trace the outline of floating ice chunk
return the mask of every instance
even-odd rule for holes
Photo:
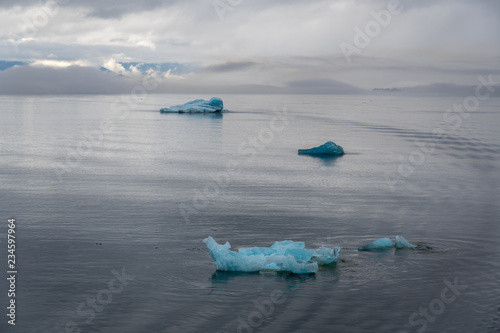
[[[284,253],[285,256],[291,255],[292,256],[297,260],[301,260],[307,262],[311,260],[315,254],[315,250],[311,249],[307,249],[303,248],[305,249],[287,249]]]
[[[324,144],[318,147],[316,147],[308,149],[300,149],[298,150],[298,154],[312,155],[325,156],[332,156],[330,155],[339,156],[344,155],[344,151],[342,147],[338,145],[331,141],[329,141]]]
[[[216,97],[212,97],[209,101],[201,99],[197,99],[183,104],[165,108],[160,109],[160,112],[165,113],[211,113],[227,111],[223,109],[223,103],[222,99]]]
[[[415,249],[416,247],[416,246],[412,244],[402,236],[397,235],[396,238],[395,246],[397,249],[401,249],[406,248]]]
[[[236,252],[230,250],[230,244],[227,242],[223,245],[218,244],[212,237],[208,237],[204,241],[207,245],[209,251],[215,262],[217,270],[228,271],[254,272],[263,269],[269,269],[283,271],[287,271],[298,274],[304,274],[315,273],[318,269],[318,264],[329,264],[337,261],[340,248],[337,247],[333,248],[321,247],[316,250],[312,249],[305,249],[305,242],[284,241],[276,242],[270,247],[263,247],[241,248]]]
[[[254,255],[258,255],[262,254],[267,256],[273,254],[274,252],[271,248],[263,247],[255,247],[251,248],[240,248],[238,249],[239,253],[240,253],[247,256]]]
[[[297,260],[294,256],[290,255],[275,255],[267,257],[266,262],[263,267],[263,269],[276,269],[273,267],[277,267],[277,269],[283,271],[288,271],[297,274],[307,274],[316,273],[318,269],[318,265],[316,262],[310,263],[306,261],[302,260]]]
[[[254,255],[246,256],[240,253],[231,251],[229,242],[227,242],[223,245],[218,244],[212,237],[209,237],[204,240],[211,255],[215,262],[217,270],[224,271],[255,272],[260,270],[265,261],[265,255]]]
[[[392,240],[388,238],[381,238],[364,246],[358,248],[359,251],[367,251],[371,250],[384,249],[393,248],[394,244]]]
[[[328,265],[334,262],[337,262],[338,254],[339,256],[340,249],[339,247],[331,248],[321,246],[321,247],[316,250],[315,251],[313,256],[314,260],[320,264]]]
[[[300,250],[305,249],[305,243],[303,242],[296,242],[288,240],[284,240],[286,241],[278,241],[274,243],[271,247],[275,253],[279,254],[283,254],[288,250],[294,250],[292,249]]]

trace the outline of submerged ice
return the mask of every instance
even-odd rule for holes
[[[318,264],[327,265],[336,262],[341,248],[337,247],[332,248],[322,247],[315,249],[305,249],[305,242],[296,242],[287,240],[275,242],[271,247],[263,247],[241,248],[237,251],[231,251],[229,241],[222,245],[217,243],[211,236],[203,240],[216,264],[216,270],[224,271],[255,272],[264,269],[268,269],[282,271],[286,271],[298,274],[304,274],[315,273],[318,269]]]
[[[392,248],[401,249],[407,248],[415,250],[416,246],[412,244],[402,236],[397,235],[395,244],[391,239],[387,238],[380,238],[366,245],[359,247],[358,250],[361,251],[379,250]]]
[[[209,100],[198,99],[188,102],[184,104],[174,106],[160,109],[160,112],[165,113],[208,113],[223,112],[223,102],[221,98],[214,97]]]
[[[342,147],[338,145],[331,141],[329,141],[324,144],[320,146],[308,149],[299,149],[297,153],[307,155],[330,156],[339,156],[344,155],[344,151]]]

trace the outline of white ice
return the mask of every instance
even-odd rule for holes
[[[306,249],[304,242],[284,241],[276,242],[270,247],[263,247],[241,248],[236,252],[230,250],[230,244],[227,242],[223,245],[218,244],[211,236],[204,240],[211,255],[215,262],[216,270],[225,271],[254,272],[264,269],[268,269],[282,271],[288,271],[297,274],[306,274],[315,273],[318,269],[318,264],[327,265],[336,262],[341,248],[337,247],[333,248],[321,247],[317,249]]]

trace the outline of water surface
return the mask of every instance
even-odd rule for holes
[[[500,172],[500,100],[486,100],[460,124],[444,121],[443,114],[462,99],[435,99],[370,96],[301,96],[233,95],[221,96],[230,112],[222,115],[159,114],[159,108],[213,96],[152,95],[130,107],[117,103],[118,96],[1,97],[0,218],[17,218],[18,300],[16,331],[29,332],[64,332],[65,328],[83,332],[396,332],[498,332],[500,325],[499,205]],[[315,276],[268,272],[249,274],[217,272],[202,240],[209,235],[221,243],[229,240],[233,247],[269,246],[276,240],[304,241],[307,247],[341,246],[341,262],[332,267],[322,267]],[[433,248],[427,251],[357,252],[357,247],[380,237],[397,235]],[[328,159],[297,155],[297,149],[314,147],[331,140],[342,146],[348,154],[338,159]],[[132,276],[119,292],[107,293],[116,274]],[[102,302],[92,309],[86,302],[96,297]],[[0,293],[6,305],[6,282],[2,283]],[[450,293],[449,283],[461,286],[455,294]],[[15,330],[2,319],[1,329]],[[5,247],[5,226],[0,246]],[[443,136],[432,134],[437,128]]]

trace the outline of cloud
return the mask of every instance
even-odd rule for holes
[[[147,1],[119,1],[121,2],[108,3],[104,6],[91,5],[92,11],[87,15],[107,19],[115,19],[120,18],[124,15],[130,13],[134,13],[146,11],[151,11],[169,5],[178,1],[145,0]],[[83,6],[89,6],[89,3],[87,3]]]
[[[204,68],[205,71],[210,72],[227,72],[238,71],[248,69],[255,66],[257,63],[252,61],[234,62],[230,61],[222,64],[208,66]]]
[[[52,60],[36,60],[29,64],[32,66],[40,66],[58,68],[63,68],[75,66],[86,66],[90,65],[86,62],[81,60],[70,61]]]
[[[474,83],[478,74],[497,73],[500,66],[500,2],[496,0],[427,0],[413,1],[401,0],[404,8],[401,14],[391,15],[391,20],[348,64],[339,46],[342,42],[354,44],[355,28],[365,29],[367,24],[375,19],[372,12],[386,9],[388,0],[353,1],[349,0],[288,0],[231,2],[232,10],[225,12],[221,21],[211,0],[173,1],[148,0],[138,1],[126,0],[112,3],[94,0],[84,1],[62,1],[60,6],[54,7],[55,0],[44,1],[32,0],[21,1],[0,0],[0,59],[4,60],[69,66],[77,64],[98,68],[111,58],[120,63],[127,62],[140,71],[139,63],[170,63],[188,67],[185,72],[170,71],[171,77],[189,75],[183,84],[208,85],[250,87],[284,87],[297,90],[297,82],[302,81],[303,89],[331,89],[328,79],[367,89],[382,86],[394,86],[404,82],[418,82],[424,84],[448,81],[463,84]],[[324,86],[311,87],[312,82],[324,82]],[[123,71],[116,65],[115,72]]]
[[[403,94],[413,95],[420,96],[459,96],[463,97],[470,96],[476,96],[476,89],[477,85],[472,86],[458,85],[451,83],[435,83],[435,84],[415,86],[413,87],[408,87],[401,89]],[[500,97],[500,84],[491,85],[488,93],[491,93],[491,96],[496,97]]]
[[[301,80],[289,82],[287,85],[290,89],[287,91],[290,93],[315,94],[354,94],[365,93],[367,92],[357,87],[334,80],[330,79],[311,79],[307,80]]]
[[[119,18],[129,13],[134,13],[146,11],[151,11],[161,7],[166,7],[175,3],[180,2],[171,0],[167,1],[155,0],[144,0],[140,1],[124,0],[117,2],[105,2],[97,0],[76,1],[72,0],[47,0],[43,1],[37,0],[24,0],[21,2],[14,0],[0,0],[0,8],[9,9],[13,7],[19,7],[42,6],[49,3],[63,7],[79,8],[83,8],[87,9],[87,15],[107,19],[114,19]]]

